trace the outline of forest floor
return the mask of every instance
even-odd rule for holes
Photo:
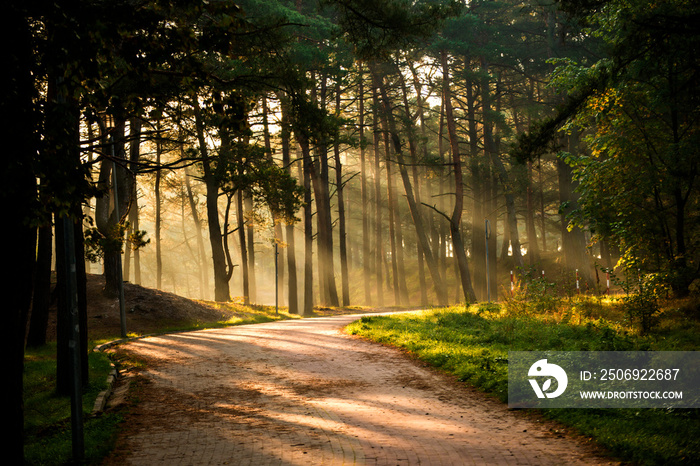
[[[578,438],[558,424],[521,412],[514,412],[494,399],[430,368],[401,351],[345,334],[343,328],[358,317],[354,315],[338,315],[330,317],[300,319],[160,335],[131,341],[110,349],[125,368],[130,387],[125,398],[124,417],[116,447],[104,465],[129,464],[251,464],[318,465],[368,464],[615,464],[586,439]],[[232,317],[232,311],[129,284],[126,290],[129,331],[141,334],[161,333],[163,319],[184,325],[193,321],[217,321]],[[117,303],[97,297],[101,281],[92,277],[90,296],[94,297],[89,313],[91,335],[119,333],[119,311]],[[328,314],[358,313],[356,309],[316,311]]]

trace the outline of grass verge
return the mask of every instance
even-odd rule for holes
[[[56,384],[56,344],[52,343],[38,350],[28,350],[25,356],[24,398],[25,410],[25,463],[33,465],[46,465],[69,464],[72,459],[71,411],[70,397],[57,395],[55,388]],[[98,394],[107,388],[107,379],[111,369],[111,363],[107,355],[91,351],[88,360],[90,382],[84,390],[82,401],[84,427],[85,459],[87,463],[95,463],[111,449],[113,434],[122,417],[117,413],[109,413],[93,416],[91,412]]]
[[[624,321],[606,320],[602,315],[616,316],[614,305],[598,303],[594,306],[573,302],[555,312],[535,315],[529,314],[511,315],[495,304],[466,307],[461,306],[393,316],[366,316],[346,328],[349,333],[406,349],[421,359],[507,403],[507,351],[527,351],[542,350],[577,351],[697,350],[700,324],[680,320],[664,326],[655,334],[642,336]],[[546,416],[559,421],[590,437],[621,459],[641,464],[700,464],[700,410],[626,409],[550,409],[540,411]]]

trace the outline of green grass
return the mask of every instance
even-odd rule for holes
[[[49,465],[66,464],[72,459],[72,443],[70,418],[71,414],[70,398],[66,396],[58,396],[55,391],[56,381],[56,344],[50,344],[40,349],[27,351],[25,357],[24,397],[25,431],[25,460],[27,464],[38,465]],[[82,401],[83,406],[85,457],[88,462],[97,462],[111,448],[113,435],[121,418],[119,414],[105,414],[101,416],[92,416],[91,412],[98,394],[106,388],[106,381],[111,368],[110,360],[105,354],[93,352],[88,358],[90,384],[84,390]]]
[[[507,351],[524,351],[545,350],[574,351],[697,350],[699,345],[700,323],[669,317],[656,333],[643,336],[619,314],[614,304],[600,301],[585,303],[581,299],[560,302],[555,311],[537,315],[525,312],[511,313],[496,304],[439,309],[395,316],[364,317],[349,326],[347,332],[408,350],[421,359],[507,403]],[[700,410],[627,409],[551,409],[540,411],[545,415],[574,428],[584,435],[592,438],[620,458],[642,464],[700,464]]]

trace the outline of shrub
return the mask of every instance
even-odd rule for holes
[[[653,273],[639,276],[638,284],[635,291],[622,299],[622,308],[632,322],[639,324],[643,335],[652,331],[659,322],[660,305],[658,300],[668,294],[668,281],[659,274]]]
[[[529,280],[520,286],[516,286],[513,295],[507,297],[504,301],[504,308],[507,314],[515,316],[528,315],[539,315],[556,309],[560,303],[560,299],[556,294],[555,289],[555,283],[551,283],[545,277],[538,277]]]

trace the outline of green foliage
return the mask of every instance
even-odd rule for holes
[[[436,30],[441,21],[458,13],[464,7],[461,3],[453,0],[443,1],[421,0],[417,1],[405,0],[387,0],[383,1],[367,0],[324,0],[323,4],[330,5],[338,12],[337,19],[338,25],[346,41],[353,45],[355,54],[362,60],[384,59],[396,50],[409,49],[417,40],[429,38]]]
[[[659,324],[660,302],[661,299],[668,297],[669,291],[668,278],[662,274],[658,273],[640,274],[639,271],[636,275],[628,269],[627,278],[625,286],[629,294],[623,298],[621,307],[628,316],[632,322],[639,323],[643,335],[650,332]],[[634,277],[630,282],[629,278],[630,276]]]
[[[595,239],[603,239],[615,246],[627,257],[632,257],[643,272],[664,274],[675,292],[681,295],[687,293],[689,284],[697,277],[698,249],[700,242],[700,219],[697,214],[700,198],[697,180],[700,136],[698,96],[700,89],[694,76],[700,63],[695,53],[700,37],[690,26],[699,9],[682,0],[659,3],[613,1],[600,8],[591,9],[576,2],[562,1],[565,6],[578,14],[583,14],[592,34],[602,40],[609,55],[592,64],[559,59],[552,83],[572,93],[580,93],[587,83],[597,81],[601,84],[588,89],[578,107],[561,121],[567,129],[576,128],[586,132],[585,140],[589,151],[571,156],[568,160],[579,183],[580,208],[574,221],[578,226],[590,228]]]
[[[129,227],[129,222],[124,222],[118,224],[113,227],[109,235],[103,235],[96,226],[84,229],[85,245],[85,258],[92,262],[97,262],[104,257],[105,253],[114,252],[121,253],[125,241],[133,251],[139,249],[150,243],[150,239],[146,238],[147,232],[144,230],[135,230],[127,237],[124,236]]]
[[[521,274],[522,279],[516,286],[513,294],[506,295],[504,302],[504,308],[507,313],[514,316],[534,314],[539,315],[554,311],[561,301],[556,292],[556,283],[552,282],[549,278],[539,274],[535,268],[528,268],[525,272]]]

